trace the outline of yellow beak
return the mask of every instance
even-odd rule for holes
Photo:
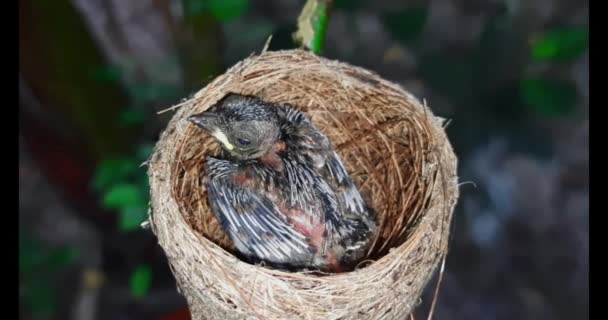
[[[212,132],[212,134],[213,136],[224,145],[227,150],[231,151],[235,148],[234,147],[229,141],[226,135],[221,131],[217,129]]]

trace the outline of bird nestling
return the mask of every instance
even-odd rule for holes
[[[209,133],[224,148],[221,157],[209,157],[206,162],[206,174],[204,182],[208,190],[208,198],[213,212],[239,252],[252,262],[262,262],[272,267],[291,270],[311,269],[332,272],[339,272],[349,269],[364,258],[376,226],[373,211],[367,206],[326,136],[317,129],[304,114],[289,105],[269,103],[256,97],[230,93],[205,111],[191,116],[187,119]]]

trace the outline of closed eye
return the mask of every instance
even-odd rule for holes
[[[245,146],[250,144],[251,142],[249,140],[241,138],[238,138],[237,140],[239,144]]]

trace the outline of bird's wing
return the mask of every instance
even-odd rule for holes
[[[363,200],[360,194],[345,168],[339,155],[334,151],[328,138],[319,130],[305,117],[303,113],[287,105],[283,105],[279,110],[279,114],[285,122],[287,134],[291,136],[296,143],[301,154],[306,155],[316,169],[323,175],[334,191],[340,206],[355,215],[362,214],[367,211]]]
[[[311,246],[307,237],[296,230],[293,226],[286,222],[285,217],[278,206],[263,191],[245,187],[234,181],[233,176],[237,170],[234,164],[227,161],[210,158],[207,164],[209,172],[215,173],[209,179],[207,184],[210,201],[216,216],[239,250],[250,257],[277,263],[291,263],[306,259],[312,259]]]
[[[349,211],[350,213],[358,215],[367,212],[365,204],[357,188],[345,168],[339,156],[336,152],[332,151],[326,156],[324,168],[327,172],[328,180],[332,180],[338,201],[341,205],[341,207]]]

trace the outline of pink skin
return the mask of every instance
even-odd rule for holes
[[[279,139],[264,155],[260,157],[260,161],[272,167],[277,171],[281,172],[283,169],[283,165],[281,160],[277,152],[285,150],[285,143]]]
[[[324,225],[321,221],[315,221],[303,211],[299,209],[282,209],[281,211],[288,217],[291,225],[299,232],[309,238],[312,246],[316,248],[318,253],[325,242],[324,233],[325,230]],[[328,263],[327,267],[330,272],[340,272],[341,270],[334,252],[330,248],[325,257]]]
[[[270,166],[278,171],[282,171],[283,168],[281,159],[277,153],[281,151],[285,150],[285,143],[279,139],[261,158],[260,156],[260,161]],[[244,171],[242,173],[234,175],[232,178],[234,182],[240,185],[245,185],[251,182],[251,177],[250,179]]]
[[[281,208],[281,210],[289,220],[290,224],[300,233],[309,238],[312,246],[316,248],[318,253],[323,245],[325,240],[324,235],[325,230],[324,225],[321,221],[315,221],[303,211],[297,208],[289,209]],[[264,155],[259,158],[260,161],[268,165],[278,172],[283,171],[283,164],[277,152],[284,151],[286,147],[284,141],[278,140]],[[332,272],[340,272],[340,267],[333,251],[329,250],[325,257],[328,263],[328,270]],[[240,185],[246,185],[253,180],[248,177],[246,173],[242,173],[233,176],[233,181]]]
[[[237,175],[233,175],[232,178],[234,182],[240,185],[244,185],[251,181],[250,177],[249,179],[245,174],[235,174]]]

